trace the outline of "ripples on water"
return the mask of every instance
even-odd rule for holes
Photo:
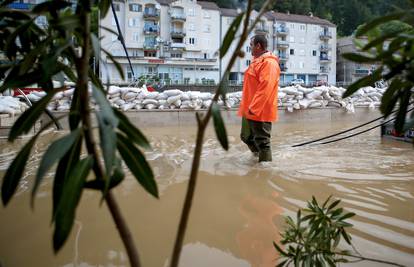
[[[182,259],[182,266],[274,266],[276,256],[271,241],[279,239],[278,232],[283,230],[283,215],[292,215],[314,195],[322,201],[330,195],[342,199],[342,204],[347,210],[358,214],[351,221],[354,225],[352,232],[355,246],[363,255],[392,261],[414,267],[414,197],[413,168],[414,151],[410,144],[381,140],[377,131],[340,142],[324,145],[314,145],[292,148],[291,145],[326,135],[348,126],[346,125],[332,125],[309,129],[293,125],[275,126],[272,141],[274,162],[260,164],[239,140],[237,126],[228,127],[230,146],[228,153],[222,150],[210,129],[205,139],[195,200]],[[194,127],[147,129],[154,150],[145,153],[154,171],[161,194],[160,200],[155,200],[143,193],[131,174],[116,191],[124,210],[138,229],[148,229],[135,237],[142,241],[140,245],[146,266],[166,266],[175,235],[175,231],[191,165],[195,136]],[[88,249],[93,242],[79,236],[77,242],[75,237],[80,230],[71,232],[74,236],[71,247],[66,247],[57,260],[56,266],[93,266],[98,263],[110,266],[126,266],[125,254],[115,232],[112,238],[107,236],[101,238],[94,230],[83,229],[84,235],[93,236],[104,242],[108,239],[116,243],[104,248]],[[21,209],[30,203],[26,199],[38,164],[46,142],[58,134],[54,133],[42,138],[35,148],[18,191],[24,198],[15,209]],[[89,199],[94,205],[80,206],[77,227],[99,223],[106,226],[104,231],[114,231],[110,219],[98,220],[94,216],[85,214],[93,212],[99,198],[97,194],[87,193],[82,200]],[[4,171],[15,156],[18,145],[2,144],[0,156],[0,171]],[[50,196],[52,179],[50,174],[42,186],[39,197]],[[81,253],[73,261],[74,248],[81,246],[93,254]],[[0,257],[12,262],[14,255],[5,255],[0,253]],[[15,249],[23,239],[16,233]],[[0,221],[0,228],[13,227]],[[156,219],[157,223],[146,221],[146,217]],[[6,245],[4,241],[0,241],[0,252]],[[0,216],[8,216],[7,210],[2,210]],[[30,233],[25,232],[23,238],[32,238]],[[0,237],[9,238],[1,229]],[[378,266],[365,263],[357,266]],[[44,239],[48,240],[52,237],[45,235]],[[47,218],[42,224],[49,223]],[[47,246],[40,249],[50,250]]]

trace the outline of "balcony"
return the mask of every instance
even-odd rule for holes
[[[152,20],[159,20],[160,16],[160,10],[156,9],[149,9],[145,8],[144,11],[143,16],[145,19]]]
[[[145,42],[143,45],[144,50],[157,50],[158,47],[156,42]]]
[[[158,35],[160,31],[160,29],[158,25],[149,25],[151,26],[145,25],[144,28],[144,34],[149,35]]]
[[[327,31],[324,31],[320,33],[320,39],[323,40],[328,40],[332,38],[332,33],[331,33]]]
[[[184,50],[186,46],[185,43],[176,43],[172,42],[170,45],[170,48],[174,50]]]
[[[327,56],[320,56],[320,62],[323,63],[328,63],[332,61],[331,57]]]
[[[279,27],[276,29],[277,35],[281,36],[285,36],[289,33],[289,29],[286,27]]]
[[[321,45],[320,47],[320,51],[325,52],[327,52],[331,50],[333,48],[329,45]]]
[[[173,12],[169,15],[171,16],[171,20],[172,22],[177,21],[182,21],[182,22],[186,21],[186,15],[184,13],[178,12]]]
[[[287,54],[279,54],[279,56],[278,56],[280,61],[287,61],[289,59],[289,55]]]
[[[287,72],[288,68],[289,67],[285,66],[281,65],[280,68],[281,72]]]
[[[171,37],[174,38],[184,38],[186,35],[186,33],[184,29],[182,29],[172,28],[170,34],[171,32]]]
[[[269,31],[269,27],[265,25],[259,25],[255,27],[255,33],[258,34],[267,34]]]
[[[358,76],[361,77],[369,75],[371,71],[368,69],[355,69],[354,74],[354,76]]]
[[[288,41],[286,41],[278,40],[277,43],[277,47],[280,48],[288,48],[289,46],[289,45]]]

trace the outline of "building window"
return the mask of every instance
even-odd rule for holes
[[[204,32],[209,33],[211,29],[211,26],[207,24],[205,25],[204,26]]]
[[[250,46],[246,46],[246,52],[251,52],[251,47]]]
[[[182,53],[171,53],[171,58],[182,58]]]
[[[154,51],[144,51],[144,57],[156,57],[156,52]]]
[[[195,10],[193,8],[189,8],[188,11],[188,15],[191,16],[195,16]]]
[[[304,67],[304,62],[299,62],[299,68],[303,69]]]
[[[138,4],[129,4],[129,10],[132,12],[141,12],[142,10],[142,5]]]
[[[294,49],[290,49],[290,55],[294,55]]]
[[[233,19],[231,18],[227,18],[227,25],[231,25],[231,24],[233,21]]]
[[[303,31],[307,30],[306,29],[305,25],[301,24],[300,26],[300,30]]]
[[[251,62],[251,60],[246,60],[246,66],[250,66]]]
[[[131,27],[138,27],[139,23],[139,19],[137,18],[129,18],[128,23],[130,28]]]
[[[314,26],[314,32],[318,32],[318,26]]]
[[[133,38],[132,38],[134,42],[138,42],[139,38],[139,32],[134,32],[133,34]]]
[[[294,36],[290,36],[290,43],[294,43],[295,41]]]
[[[208,58],[208,54],[206,53],[203,54],[205,60],[206,59]]]
[[[189,44],[195,45],[195,38],[189,38]]]
[[[132,50],[132,56],[135,57],[139,57],[139,50]]]
[[[317,56],[317,51],[315,50],[312,51],[312,56]]]
[[[292,22],[290,25],[291,30],[292,29],[294,29],[294,24]]]
[[[210,15],[208,11],[204,11],[204,18],[210,18]]]
[[[120,5],[118,4],[114,4],[114,7],[115,11],[120,11]]]

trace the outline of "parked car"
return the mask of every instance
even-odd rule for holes
[[[315,82],[315,86],[327,86],[328,84],[329,83],[325,80],[318,80]]]
[[[290,85],[304,85],[305,83],[303,79],[293,79],[290,83]]]

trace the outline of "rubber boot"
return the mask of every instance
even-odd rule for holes
[[[271,151],[260,151],[259,154],[259,162],[268,162],[272,161],[272,156]]]

